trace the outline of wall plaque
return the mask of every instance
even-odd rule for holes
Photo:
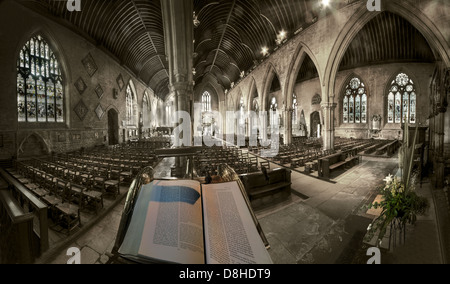
[[[93,58],[90,53],[83,59],[82,58],[82,62],[86,70],[90,77],[91,77],[95,74],[98,69],[98,68]]]
[[[83,121],[87,114],[89,109],[87,107],[83,101],[84,100],[80,100],[78,104],[75,106],[74,110],[77,115],[81,121]]]
[[[320,95],[316,94],[312,99],[312,105],[319,105],[321,103],[322,99]]]
[[[87,87],[83,79],[81,77],[74,83],[76,84],[74,84],[80,95],[82,95],[87,88]]]
[[[99,85],[95,88],[95,92],[98,98],[101,99],[103,95],[103,93],[104,93],[102,88],[101,85]]]
[[[102,104],[98,104],[98,105],[95,110],[95,112],[99,120],[101,120],[102,116],[103,118],[104,112],[104,111],[101,105]]]
[[[120,73],[116,80],[120,90],[121,92],[123,88],[125,84],[124,85],[124,81],[123,78],[121,74]]]

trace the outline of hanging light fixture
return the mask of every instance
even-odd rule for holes
[[[267,47],[263,47],[261,51],[261,53],[264,57],[265,56],[268,54],[268,48]]]
[[[197,15],[195,14],[195,10],[193,13],[193,21],[194,27],[198,27],[200,25],[200,21],[198,19]]]
[[[277,45],[278,45],[282,44],[284,40],[285,40],[287,36],[287,32],[283,30],[281,30],[277,36],[277,39],[275,40]]]
[[[330,0],[320,0],[319,3],[320,9],[324,9],[328,7],[329,5],[330,7]]]

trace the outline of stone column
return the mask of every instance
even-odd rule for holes
[[[292,142],[292,115],[293,109],[291,108],[287,108],[284,112],[284,144],[286,145],[290,145]]]
[[[175,110],[188,112],[191,116],[191,132],[189,142],[193,140],[192,121],[193,81],[192,66],[193,68],[193,50],[194,46],[193,39],[194,30],[193,19],[193,0],[165,0],[161,1],[165,41],[166,53],[169,65],[169,84],[170,90],[175,96]],[[176,119],[180,123],[180,118]]]
[[[334,148],[334,136],[335,132],[334,119],[334,112],[337,105],[338,104],[327,102],[326,103],[322,103],[321,105],[323,112],[324,124],[322,133],[323,145],[323,149],[326,150],[333,150]]]
[[[435,129],[437,137],[436,141],[435,154],[435,164],[434,168],[436,177],[435,187],[440,188],[444,187],[445,171],[444,143],[445,129],[444,130],[445,123],[445,119],[446,107],[442,106],[437,107],[436,124],[436,129]]]

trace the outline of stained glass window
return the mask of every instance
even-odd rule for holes
[[[126,94],[126,120],[128,125],[134,125],[135,123],[135,103],[134,98],[135,96],[132,89],[130,84],[127,85]]]
[[[142,113],[142,126],[146,128],[149,128],[150,126],[150,114],[151,110],[150,108],[148,96],[149,96],[147,92],[145,91],[143,96]]]
[[[240,115],[239,122],[241,126],[245,124],[245,118],[244,114],[245,110],[244,99],[241,95],[239,107]]]
[[[346,96],[344,97],[343,108],[344,115],[343,119],[344,123],[348,123],[348,109],[349,107],[348,96]]]
[[[274,98],[273,96],[270,102],[270,125],[274,125],[276,121],[276,117],[275,117],[278,106],[277,103],[275,96]]]
[[[397,94],[395,96],[395,123],[400,123],[401,121],[401,100],[402,98],[400,93],[398,91]]]
[[[203,112],[210,112],[211,110],[211,97],[209,93],[210,92],[205,91],[202,96],[202,104]]]
[[[410,115],[409,120],[410,118],[410,123],[416,123],[416,96],[415,92],[411,92],[410,97]]]
[[[367,95],[365,94],[362,95],[361,108],[361,123],[367,123]]]
[[[408,121],[410,123],[416,123],[416,102],[417,96],[415,92],[414,82],[405,73],[401,73],[396,76],[396,79],[392,81],[388,98],[387,106],[388,108],[387,112],[388,114],[388,123],[399,123]]]
[[[388,123],[394,123],[394,95],[391,91],[388,96]]]
[[[363,82],[358,78],[354,76],[349,82],[345,89],[343,100],[343,123],[347,124],[350,123],[354,123],[358,124],[363,123],[367,123],[367,105],[368,105],[366,88]]]
[[[298,114],[298,108],[297,97],[294,93],[293,96],[292,112],[293,110],[292,115],[292,123],[293,125],[298,123],[297,120],[298,116],[297,112]]]
[[[64,99],[63,90],[63,80],[60,69],[55,55],[45,40],[41,36],[37,35],[30,39],[23,47],[19,54],[17,65],[17,98],[18,122],[64,122],[64,111],[63,103]]]
[[[361,111],[361,100],[360,95],[358,95],[356,96],[355,105],[355,123],[361,123],[360,115]]]

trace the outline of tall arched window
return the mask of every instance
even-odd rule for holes
[[[150,128],[150,110],[151,112],[149,101],[149,96],[147,92],[145,90],[143,98],[142,111],[142,123],[144,128]]]
[[[239,105],[240,117],[239,122],[241,125],[245,123],[245,119],[244,115],[245,111],[244,99],[243,96],[241,96]]]
[[[276,113],[278,106],[275,96],[274,98],[273,96],[270,102],[270,109],[269,107],[270,113],[269,117],[270,121],[270,124],[271,126],[274,125],[276,117]]]
[[[135,97],[132,89],[130,84],[127,85],[126,94],[126,120],[128,125],[135,125],[135,109],[134,105],[135,105],[134,97]]]
[[[404,122],[409,121],[409,123],[416,123],[416,103],[417,97],[413,81],[405,73],[401,73],[396,76],[395,80],[392,81],[387,99],[387,103],[388,123],[400,123]]]
[[[17,92],[18,122],[64,122],[64,110],[63,103],[64,99],[63,88],[63,80],[58,60],[46,41],[39,35],[33,37],[25,44],[20,52],[19,58],[17,62]]]
[[[292,125],[296,125],[297,124],[298,114],[298,108],[297,97],[294,93],[293,95],[293,99],[292,110]]]
[[[350,80],[348,85],[346,86],[343,101],[343,122],[346,124],[354,124],[367,123],[367,93],[365,85],[359,78],[355,77]]]
[[[205,91],[202,96],[202,111],[205,112],[210,112],[211,110],[211,97],[209,93],[210,92]]]
[[[259,106],[258,99],[254,97],[252,105],[253,105],[252,111],[253,110],[256,116],[251,116],[250,121],[251,121],[252,133],[250,134],[257,134],[257,130],[259,126],[259,116],[258,118],[259,112]]]
[[[253,101],[253,111],[257,114],[259,114],[259,104],[257,99],[255,98]]]

